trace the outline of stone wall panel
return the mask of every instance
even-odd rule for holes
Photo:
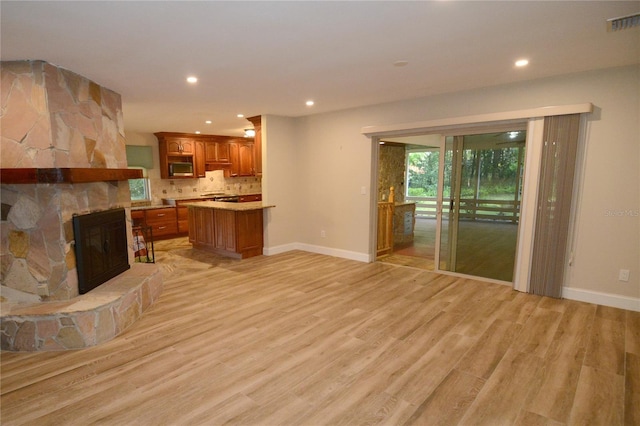
[[[8,216],[8,220],[21,230],[29,230],[35,228],[42,215],[43,211],[42,207],[31,197],[27,196],[20,196],[14,205],[12,206]]]
[[[43,299],[48,301],[53,300],[66,300],[72,297],[71,289],[66,285],[67,269],[65,263],[60,263],[53,265],[49,283],[48,282],[49,293],[47,297],[43,297]]]
[[[54,116],[51,121],[52,141],[52,146],[54,146],[56,150],[60,151],[64,151],[68,152],[70,148],[72,130],[66,125],[60,116]],[[66,165],[62,164],[55,163],[55,167],[66,167]]]
[[[34,351],[36,348],[35,332],[36,330],[35,322],[26,320],[23,323],[18,325],[18,329],[15,335],[13,342],[13,347],[18,351]]]
[[[44,341],[52,338],[57,335],[60,329],[60,325],[57,319],[53,318],[41,320],[36,323],[37,331],[37,339]]]
[[[72,326],[68,326],[60,329],[60,330],[55,340],[60,343],[60,345],[66,349],[80,349],[86,347],[86,345],[83,337],[76,327]]]
[[[75,320],[77,327],[79,331],[82,335],[86,346],[92,346],[96,344],[96,326],[95,328],[97,314],[91,310],[87,312],[83,312],[76,315]]]
[[[54,164],[49,162],[53,158],[51,150],[53,149],[51,138],[51,131],[50,122],[48,118],[40,116],[23,140],[23,144],[35,150],[34,160],[39,155],[45,156],[47,164]],[[44,150],[44,152],[40,152]]]
[[[110,340],[116,333],[115,323],[112,311],[110,308],[103,308],[97,311],[96,338],[96,344]]]
[[[1,139],[2,147],[2,152],[0,158],[1,165],[3,168],[16,167],[25,167],[24,164],[25,164],[23,160],[26,155],[26,151],[21,144],[17,142],[4,137],[4,134]],[[30,160],[27,156],[27,164],[29,164]],[[2,126],[1,122],[0,126]]]
[[[389,188],[394,186],[395,198],[395,202],[404,202],[404,192],[405,188],[404,183],[405,178],[404,174],[405,166],[405,150],[404,146],[381,145],[379,154],[378,191],[378,201],[387,201],[389,194]]]
[[[23,231],[16,230],[12,230],[9,234],[8,241],[9,246],[9,250],[12,255],[17,258],[26,258],[29,250],[29,234]]]
[[[32,275],[29,269],[26,259],[14,259],[5,277],[3,284],[11,288],[24,292],[36,295],[38,292],[38,282]]]
[[[8,101],[8,99],[15,81],[16,83],[17,76],[14,70],[9,69],[5,69],[0,75],[0,105],[4,111]]]
[[[26,260],[29,268],[29,271],[36,281],[40,283],[48,283],[50,279],[52,270],[50,259],[47,252],[45,241],[41,230],[35,230],[30,233],[30,246]]]
[[[2,127],[2,134],[4,138],[18,142],[22,141],[27,134],[34,126],[41,116],[31,103],[31,97],[29,93],[25,93],[19,84],[14,84],[11,89],[7,102],[0,119],[0,123]],[[3,167],[12,167],[3,163]]]

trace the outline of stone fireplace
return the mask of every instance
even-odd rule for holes
[[[89,295],[79,296],[77,267],[74,249],[73,216],[119,208],[126,209],[127,255],[130,263],[134,262],[130,217],[130,196],[127,178],[135,177],[127,168],[122,109],[120,95],[70,71],[42,61],[1,62],[1,102],[2,154],[0,158],[1,174],[1,254],[2,348],[13,350],[69,349],[54,336],[49,342],[35,322],[35,341],[17,348],[11,346],[26,320],[12,316],[15,312],[30,313],[28,307],[37,307],[38,313],[47,312],[48,320],[57,320],[56,330],[68,327],[73,318],[61,322],[62,316],[51,309],[57,301],[68,312],[69,303]],[[140,265],[131,275],[142,277],[140,267],[155,277],[157,268]],[[95,339],[85,339],[84,346],[98,343]],[[156,285],[152,292],[155,297],[160,293]],[[104,332],[103,337],[114,333]],[[78,348],[77,341],[71,348]],[[96,315],[101,308],[96,306]],[[82,327],[74,323],[81,332]]]
[[[73,225],[75,244],[75,252],[78,280],[79,294],[85,294],[112,278],[124,272],[130,268],[127,252],[126,218],[124,209],[111,209],[109,210],[74,216]]]

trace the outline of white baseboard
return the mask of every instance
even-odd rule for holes
[[[268,256],[275,255],[294,250],[298,250],[298,244],[296,243],[289,243],[291,244],[287,244],[271,247],[263,247],[263,255]]]
[[[605,293],[568,287],[563,287],[562,297],[567,299],[590,303],[634,311],[640,312],[640,298],[636,298]]]
[[[320,246],[301,243],[291,243],[278,246],[263,248],[263,254],[267,256],[274,255],[293,250],[301,250],[314,253],[326,255],[369,263],[371,258],[368,254]]]

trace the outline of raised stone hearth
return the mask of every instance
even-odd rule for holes
[[[11,351],[50,351],[80,349],[93,346],[110,340],[125,330],[156,302],[162,291],[163,286],[159,268],[154,264],[134,264],[131,269],[121,274],[88,293],[66,301],[39,303],[2,303],[2,320],[1,349]]]

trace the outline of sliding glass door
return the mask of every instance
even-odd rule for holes
[[[517,128],[511,130],[488,133],[447,136],[441,154],[444,164],[442,168],[440,237],[438,269],[452,272],[510,282],[513,278],[517,243],[526,134],[523,129]]]

